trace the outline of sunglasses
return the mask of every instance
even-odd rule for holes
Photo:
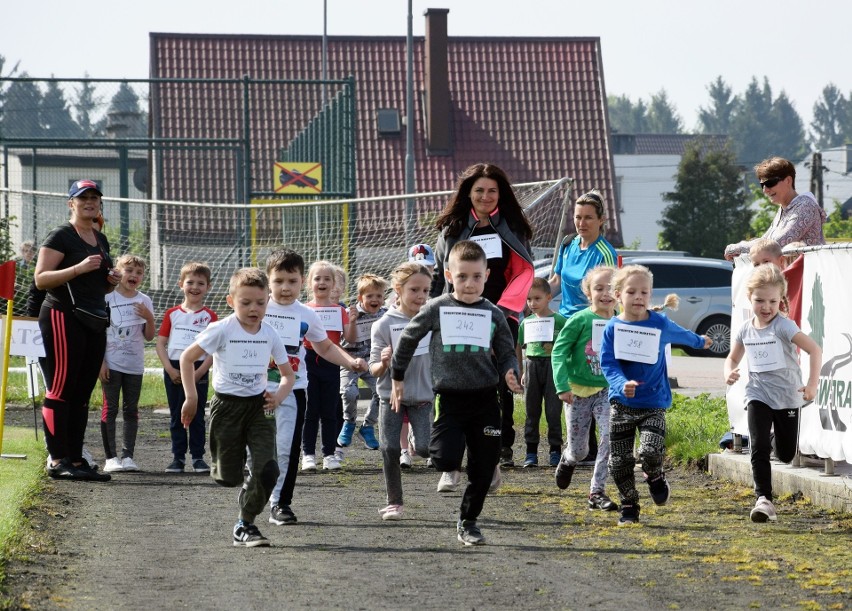
[[[779,178],[771,178],[766,180],[759,183],[762,188],[772,188],[783,179]]]

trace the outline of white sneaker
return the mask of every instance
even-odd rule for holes
[[[750,514],[751,521],[758,523],[763,523],[767,521],[777,521],[777,515],[773,503],[764,496],[760,496]]]
[[[382,520],[387,521],[394,521],[402,519],[403,509],[403,505],[395,505],[391,504],[384,508],[378,510],[381,516]]]
[[[303,455],[302,459],[301,470],[304,471],[316,471],[317,467],[315,455]]]
[[[119,472],[124,470],[122,460],[117,457],[113,457],[106,460],[104,467],[104,472]]]
[[[444,472],[441,477],[438,484],[437,489],[438,492],[453,492],[457,489],[461,476],[461,472],[457,470],[449,472]]]
[[[501,472],[499,463],[495,468],[490,486],[489,487],[489,493],[493,493],[498,490],[502,482]]]
[[[121,460],[122,470],[127,471],[139,471],[140,469],[131,457],[126,457]]]
[[[344,452],[344,448],[339,446],[335,449],[334,455],[337,459],[341,464],[344,460],[345,456]]]
[[[399,462],[401,468],[411,468],[412,464],[412,459],[409,450],[403,449],[405,450],[401,450],[400,458]]]
[[[323,470],[337,470],[341,469],[341,461],[337,458],[336,454],[332,454],[323,458]]]

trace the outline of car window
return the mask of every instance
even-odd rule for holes
[[[653,288],[658,289],[687,288],[693,288],[699,286],[696,278],[689,266],[653,263],[645,264],[651,271],[653,275]],[[702,286],[704,286],[702,279]]]
[[[701,275],[703,285],[707,287],[731,287],[732,273],[731,270],[708,267],[702,270]]]

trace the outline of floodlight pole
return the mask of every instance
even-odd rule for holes
[[[322,75],[321,77],[323,82],[321,92],[322,90],[322,106],[324,107],[326,103],[326,81],[328,77],[327,64],[327,0],[323,0],[323,25],[322,48]]]
[[[405,168],[405,194],[413,194],[415,189],[414,180],[414,112],[413,77],[413,17],[412,0],[408,0],[407,33],[407,76],[406,99],[406,145]],[[414,244],[415,216],[415,198],[407,198],[406,202],[405,235],[405,243],[406,249]]]

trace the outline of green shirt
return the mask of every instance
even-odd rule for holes
[[[546,317],[540,317],[534,314],[523,319],[520,325],[518,335],[518,345],[525,349],[526,356],[531,357],[545,357],[550,356],[553,348],[553,341],[545,342],[533,341],[535,342],[525,342],[524,338],[525,330],[525,325],[528,321],[540,318],[553,318],[554,331],[553,334],[554,341],[568,320],[559,313],[553,312]]]
[[[592,350],[592,338],[593,320],[609,320],[595,314],[590,307],[577,312],[570,317],[558,336],[552,351],[552,370],[557,394],[571,391],[572,384],[588,387],[606,388],[608,384],[601,370],[599,355]]]

